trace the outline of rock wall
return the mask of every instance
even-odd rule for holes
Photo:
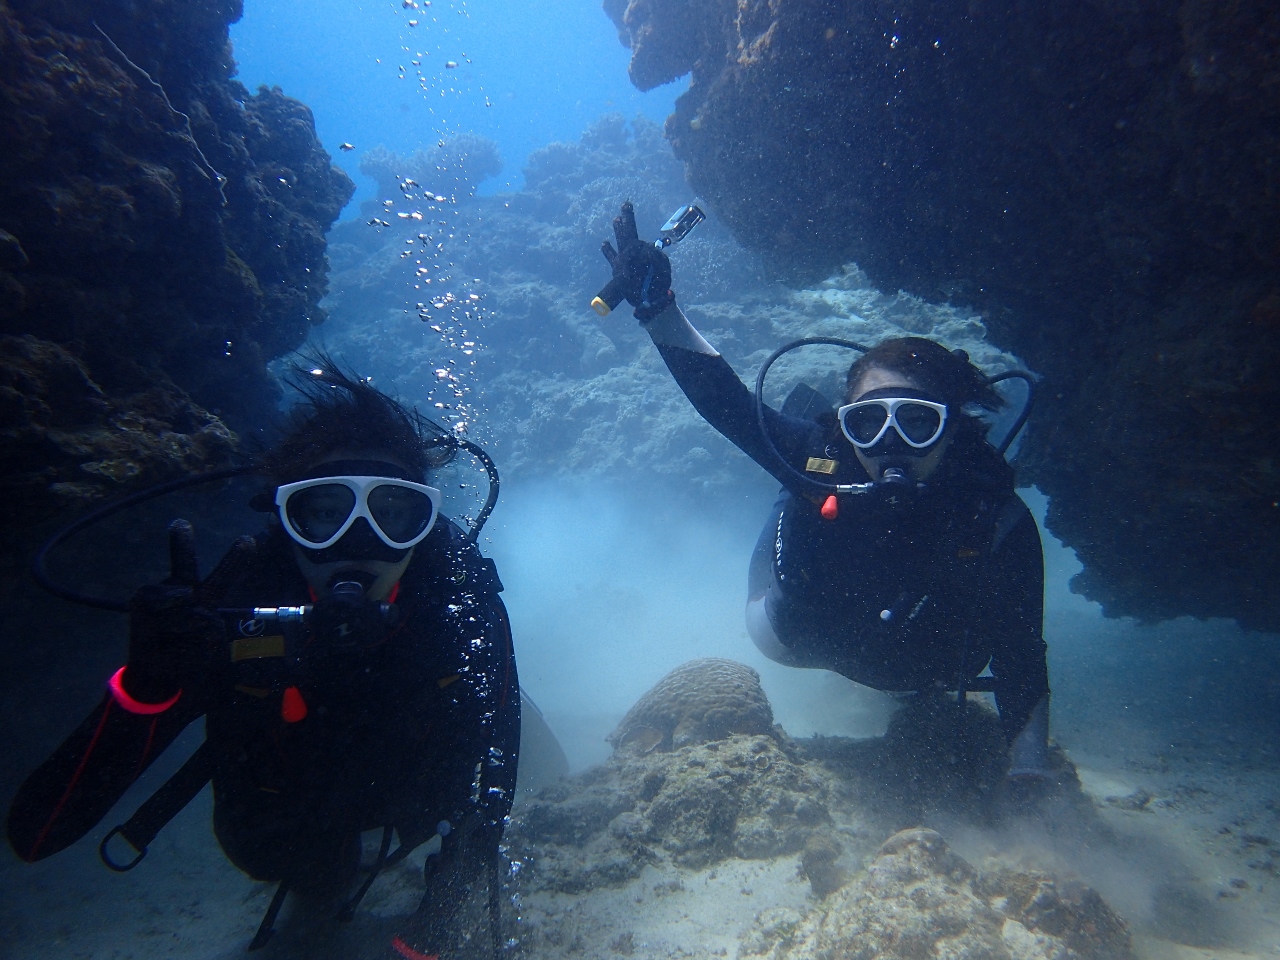
[[[0,490],[4,491],[6,536],[20,545],[32,520],[138,482],[214,465],[228,457],[240,433],[260,429],[276,395],[265,363],[298,345],[325,314],[318,304],[326,289],[325,233],[354,190],[318,142],[310,110],[276,88],[250,93],[235,80],[227,26],[241,15],[241,2],[0,0],[0,296]]]
[[[905,4],[811,0],[605,0],[632,55],[630,76],[642,90],[692,74],[665,131],[693,186],[744,244],[761,252],[776,275],[815,278],[852,259],[880,286],[982,310],[995,340],[1044,374],[1047,388],[1025,451],[1036,481],[1052,498],[1049,527],[1079,552],[1086,568],[1076,585],[1113,614],[1228,616],[1255,627],[1280,627],[1280,600],[1270,586],[1280,555],[1280,475],[1276,465],[1276,364],[1280,354],[1280,143],[1274,90],[1280,81],[1280,9],[1262,0],[1153,0],[1144,3],[1058,5],[920,0]]]

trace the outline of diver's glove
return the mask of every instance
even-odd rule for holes
[[[613,220],[613,228],[618,245],[617,249],[607,240],[602,243],[602,252],[613,271],[613,278],[598,297],[612,307],[625,298],[635,309],[634,316],[644,324],[676,301],[671,288],[671,269],[668,257],[652,243],[639,239],[632,205],[628,200],[622,206],[620,215]]]
[[[203,581],[199,579],[193,528],[186,520],[176,520],[169,526],[170,576],[160,583],[140,588],[129,601],[130,626],[127,667],[120,681],[128,695],[143,703],[154,704],[172,700],[183,688],[200,684],[208,672],[221,632],[221,622],[216,613],[216,607],[257,547],[251,537],[240,538],[209,577]]]

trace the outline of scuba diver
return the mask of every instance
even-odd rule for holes
[[[789,666],[828,669],[877,690],[899,692],[958,691],[961,704],[967,690],[992,690],[1009,749],[1009,794],[1032,796],[1052,779],[1048,752],[1049,688],[1043,635],[1043,556],[1035,519],[1014,490],[1013,471],[1001,455],[1025,420],[1026,410],[999,451],[986,441],[987,425],[969,410],[996,411],[1004,402],[991,381],[962,353],[920,337],[891,338],[871,348],[823,338],[796,343],[834,342],[866,351],[847,370],[844,403],[836,411],[814,390],[799,387],[781,413],[762,403],[761,387],[769,365],[791,346],[776,352],[762,370],[754,398],[724,358],[698,333],[676,304],[666,247],[679,211],[656,244],[639,239],[630,202],[613,222],[618,247],[602,244],[614,277],[591,305],[603,316],[625,298],[688,399],[707,422],[778,480],[784,486],[751,558],[746,616],[749,634],[766,657]],[[807,403],[820,409],[816,416],[789,415]]]
[[[294,374],[305,401],[294,408],[280,443],[249,469],[270,479],[271,489],[254,497],[253,507],[273,514],[265,534],[239,539],[207,578],[198,574],[191,525],[179,519],[169,527],[171,574],[163,583],[141,588],[129,602],[128,660],[109,680],[103,701],[19,790],[8,815],[8,837],[19,857],[34,863],[84,837],[189,723],[204,715],[206,740],[188,762],[130,821],[108,834],[100,849],[106,865],[121,871],[137,864],[155,834],[211,779],[215,835],[228,858],[253,879],[280,883],[251,949],[264,945],[287,891],[295,890],[349,918],[379,869],[438,835],[441,848],[426,860],[427,891],[409,929],[392,942],[389,956],[447,955],[459,933],[457,918],[472,884],[490,882],[490,910],[496,912],[499,844],[515,790],[521,702],[510,628],[495,567],[475,546],[474,537],[496,498],[496,472],[480,450],[493,485],[482,516],[468,533],[440,514],[441,493],[425,482],[429,471],[451,461],[459,447],[479,451],[359,379],[330,367]],[[362,886],[351,894],[361,864],[361,832],[381,828],[381,849]]]

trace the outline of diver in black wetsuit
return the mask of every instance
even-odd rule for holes
[[[442,851],[428,859],[428,892],[408,932],[393,943],[392,952],[408,958],[448,948],[464,889],[494,864],[515,785],[521,705],[510,632],[496,571],[456,525],[438,514],[441,493],[423,482],[428,469],[444,464],[456,451],[441,430],[353,376],[315,371],[302,386],[310,403],[296,407],[286,439],[261,464],[275,490],[258,505],[277,514],[264,536],[239,540],[208,579],[198,580],[190,526],[179,520],[170,528],[172,576],[161,584],[141,589],[131,601],[128,663],[112,677],[102,702],[53,755],[25,781],[9,811],[8,836],[19,857],[33,862],[64,849],[89,831],[190,722],[206,716],[206,740],[191,794],[212,778],[215,832],[229,859],[248,874],[329,902],[347,894],[359,866],[361,831],[384,828],[384,860],[393,827],[404,853],[438,834]],[[227,608],[300,608],[311,605],[304,619],[226,618]],[[143,848],[155,831],[143,828],[141,842],[126,829],[124,838]],[[136,852],[111,836],[119,860]]]
[[[1050,777],[1047,741],[1049,693],[1043,620],[1043,562],[1038,530],[1028,509],[1014,491],[1012,469],[985,439],[985,425],[965,407],[998,408],[1002,400],[976,366],[933,341],[912,337],[884,341],[861,356],[847,372],[845,404],[812,420],[792,417],[766,407],[763,414],[776,454],[761,436],[753,396],[718,352],[694,329],[675,303],[668,258],[653,244],[639,240],[630,203],[613,222],[619,249],[606,242],[603,251],[613,270],[612,291],[629,301],[682,390],[709,423],[781,482],[784,489],[759,540],[749,568],[748,631],[763,653],[782,664],[830,669],[864,685],[887,691],[962,690],[987,669],[1011,752],[1009,776],[1034,781]],[[876,484],[867,495],[816,499],[778,459],[779,454],[794,469],[834,484]]]

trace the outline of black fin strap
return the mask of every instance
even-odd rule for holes
[[[393,866],[399,863],[421,844],[408,844],[402,843],[396,850],[388,856],[383,866]]]
[[[281,881],[277,888],[257,931],[248,947],[248,951],[256,951],[267,945],[274,933],[274,923],[282,907],[289,890],[288,881]]]
[[[388,862],[388,854],[393,830],[392,826],[388,825],[383,828],[379,852],[367,878],[356,892],[338,912],[337,919],[341,922],[346,923],[351,921],[359,904],[362,900],[383,868]]]
[[[100,845],[100,857],[109,868],[118,872],[126,872],[138,864],[146,854],[148,846],[163,828],[183,809],[187,806],[211,779],[214,764],[208,741],[205,741],[169,779],[147,800],[142,804],[128,821],[114,828]],[[121,835],[139,853],[129,864],[121,864],[112,860],[107,851],[107,843],[117,834]]]

